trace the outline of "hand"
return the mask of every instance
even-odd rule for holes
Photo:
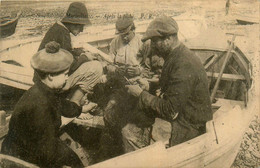
[[[78,56],[79,56],[83,53],[85,53],[85,51],[83,47],[78,47],[80,48],[74,48],[72,49],[73,55]]]
[[[142,91],[144,91],[138,86],[140,85],[126,85],[125,87],[128,89],[127,92],[132,95],[136,97],[139,97]]]
[[[137,79],[137,81],[139,85],[141,88],[142,89],[148,91],[149,89],[149,83],[146,79],[142,78],[138,78],[140,79]]]
[[[84,120],[90,119],[94,117],[87,113],[81,113],[81,115],[76,118],[78,118]]]
[[[115,73],[116,69],[116,67],[112,65],[108,65],[106,66],[107,72],[108,74],[113,73]]]
[[[97,106],[97,104],[92,102],[88,102],[90,103],[83,105],[82,109],[82,113],[86,113],[90,112],[90,111],[95,109]]]
[[[86,53],[82,53],[80,56],[80,57],[83,56],[87,57],[88,61],[90,61],[97,60],[97,56],[96,58],[95,54],[93,54],[90,52],[84,52]]]
[[[134,77],[140,75],[141,74],[141,70],[140,70],[139,66],[129,66],[127,69],[127,73],[130,77]]]

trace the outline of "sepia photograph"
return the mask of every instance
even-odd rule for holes
[[[7,168],[189,168],[260,168],[260,163],[260,51],[259,16],[260,0],[88,0],[0,0],[0,168]]]

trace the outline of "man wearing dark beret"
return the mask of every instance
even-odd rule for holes
[[[59,139],[59,131],[61,124],[61,115],[67,117],[77,117],[83,112],[87,112],[86,105],[82,107],[64,98],[60,97],[59,92],[67,82],[69,69],[73,61],[73,57],[71,53],[65,50],[60,48],[59,44],[55,42],[51,42],[47,44],[45,49],[41,50],[34,55],[31,60],[31,65],[38,75],[39,79],[29,90],[25,92],[16,105],[10,120],[8,133],[2,144],[1,152],[5,154],[13,156],[42,167],[60,167],[64,166],[79,167],[84,167],[81,161],[74,151]]]
[[[142,39],[144,41],[151,39],[151,44],[156,50],[159,55],[164,58],[164,62],[160,79],[159,79],[161,90],[160,96],[156,96],[151,94],[147,91],[149,87],[149,83],[143,79],[138,81],[140,85],[127,85],[128,92],[134,96],[139,98],[138,106],[141,110],[145,111],[147,115],[151,114],[168,121],[171,123],[172,129],[170,141],[170,146],[173,146],[189,140],[205,133],[206,126],[206,122],[212,119],[213,115],[211,109],[211,105],[208,87],[207,76],[205,71],[198,57],[182,43],[178,40],[178,26],[175,20],[170,17],[164,16],[155,19],[150,23]],[[131,145],[131,136],[135,135],[128,132],[128,138],[126,134],[124,141],[124,145]]]
[[[69,7],[64,18],[60,21],[55,23],[47,32],[44,37],[40,45],[38,50],[42,50],[49,41],[54,41],[60,44],[60,47],[68,51],[73,55],[74,59],[69,71],[69,78],[66,84],[63,89],[64,91],[73,90],[73,92],[70,97],[70,99],[80,105],[81,100],[86,93],[91,93],[95,85],[100,82],[103,72],[103,68],[100,62],[96,61],[93,61],[93,56],[89,53],[85,53],[83,49],[79,48],[72,48],[71,38],[70,33],[76,36],[83,31],[84,26],[92,25],[89,19],[87,10],[85,4],[81,2],[72,2]],[[34,75],[34,81],[38,79]]]

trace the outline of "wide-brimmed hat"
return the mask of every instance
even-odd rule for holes
[[[54,41],[47,43],[45,46],[45,48],[37,52],[31,59],[31,65],[34,69],[42,71],[42,72],[53,73],[61,72],[69,68],[71,65],[73,61],[73,57],[71,53],[68,51],[61,48],[60,47],[59,43],[58,43]]]
[[[152,38],[153,37],[163,37],[169,35],[171,35],[179,32],[177,31],[179,30],[177,22],[172,18],[167,16],[162,16],[153,20],[149,25],[145,33],[142,38],[142,41],[145,41]]]
[[[129,32],[134,24],[133,19],[133,17],[131,15],[127,14],[123,15],[123,16],[118,18],[116,22],[116,33],[114,34],[124,34]]]
[[[86,5],[80,2],[74,2],[72,3],[71,3],[66,13],[66,15],[62,20],[61,22],[68,23],[76,24],[91,25],[91,23],[89,19],[87,10]]]

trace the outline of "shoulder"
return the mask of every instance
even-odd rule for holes
[[[29,89],[29,90],[25,92],[18,102],[17,105],[17,107],[28,109],[36,108],[40,106],[42,104],[46,104],[47,100],[41,90],[35,85],[34,86]],[[46,106],[41,106],[44,107]]]
[[[50,27],[45,36],[45,37],[48,36],[52,36],[52,38],[54,37],[65,36],[69,36],[70,34],[69,30],[67,29],[62,25],[56,22],[52,27]]]
[[[53,26],[48,30],[53,31],[58,31],[56,30],[67,32],[69,33],[69,30],[63,25],[62,25],[61,21],[60,23],[58,22],[54,23]]]
[[[120,42],[120,36],[118,35],[112,39],[111,44],[115,44]]]
[[[195,53],[183,44],[181,44],[180,49],[180,51],[179,55],[180,55],[178,60],[179,64],[183,65],[187,65],[188,66],[201,68],[202,66],[201,60],[200,59]]]
[[[183,78],[191,79],[190,78],[190,77],[194,77],[196,78],[203,70],[204,72],[204,68],[199,58],[199,57],[196,56],[196,54],[184,45],[182,44],[179,49],[177,59],[171,59],[169,63],[170,66],[169,67],[171,72],[176,76],[176,73]]]
[[[120,37],[121,36],[117,36],[113,39],[112,40],[110,44],[110,51],[112,49],[113,50],[117,50],[117,48],[118,48],[122,45],[123,45],[122,41]]]
[[[134,38],[136,42],[140,45],[141,45],[145,44],[142,42],[142,36],[139,34],[135,34]]]

